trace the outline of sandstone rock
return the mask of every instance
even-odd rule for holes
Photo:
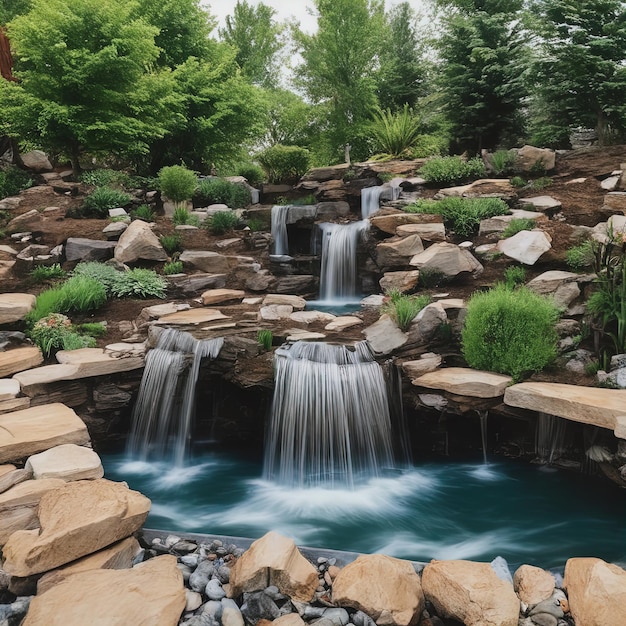
[[[29,470],[23,469],[16,469],[14,465],[10,464],[2,464],[1,468],[14,468],[4,471],[0,476],[0,493],[3,493],[15,485],[19,484],[32,478],[32,474]]]
[[[507,256],[527,265],[534,265],[541,255],[551,249],[551,243],[548,235],[542,231],[537,230],[531,231],[522,231],[511,237],[506,239],[500,240],[497,245],[497,249]]]
[[[301,311],[305,309],[306,305],[306,300],[298,296],[282,294],[267,294],[263,300],[262,306],[279,305],[286,305],[291,306],[294,311]]]
[[[423,375],[436,370],[441,365],[442,357],[432,353],[429,353],[421,355],[420,359],[408,361],[402,363],[402,369],[409,378],[415,379]]]
[[[412,257],[424,251],[424,247],[420,235],[414,234],[401,238],[393,238],[377,245],[376,250],[376,262],[380,268],[387,268],[402,267],[407,266]]]
[[[138,492],[128,489],[124,484],[98,479],[99,480],[70,482],[56,490],[45,494],[41,499],[38,511],[41,530],[18,531],[12,534],[3,549],[5,571],[13,575],[22,577],[44,572],[68,563],[127,537],[140,528],[145,520],[150,508],[150,500]]]
[[[37,593],[41,594],[64,580],[71,575],[80,572],[102,569],[111,569],[115,570],[131,568],[135,557],[141,549],[138,541],[133,537],[129,537],[95,553],[77,560],[63,567],[50,571],[40,578],[37,584]]]
[[[261,307],[258,315],[260,320],[269,321],[277,321],[283,319],[288,319],[293,312],[293,307],[290,305],[281,305],[275,304],[273,305],[265,306]]]
[[[311,275],[291,275],[287,276],[278,277],[274,288],[272,289],[278,294],[305,294],[317,291],[318,277]]]
[[[409,271],[385,272],[385,273],[379,282],[381,289],[385,292],[396,289],[404,293],[414,291],[417,287],[419,279],[419,270],[411,270]]]
[[[185,264],[198,269],[203,272],[214,274],[229,273],[231,266],[227,257],[219,253],[208,251],[186,250],[180,255],[179,260]]]
[[[65,247],[65,256],[68,261],[97,261],[106,260],[112,257],[117,243],[113,241],[105,241],[82,238],[76,238],[72,237],[67,239]]]
[[[558,306],[566,309],[581,293],[577,283],[579,275],[571,272],[553,270],[544,273],[536,277],[527,283],[527,287],[536,293],[544,295],[551,295]]]
[[[422,576],[422,586],[426,599],[433,603],[439,615],[460,621],[466,626],[517,626],[520,609],[520,602],[510,584],[498,578],[496,574],[489,564],[457,560],[449,561],[433,561],[424,568]]]
[[[601,181],[601,188],[607,191],[614,191],[617,187],[620,181],[621,177],[621,173],[616,175],[610,176]]]
[[[0,415],[0,463],[22,459],[47,449],[53,446],[68,443],[83,445],[89,443],[89,435],[84,423],[73,410],[61,404],[49,404],[35,407]]]
[[[377,215],[369,219],[372,226],[377,228],[383,232],[394,235],[398,227],[408,224],[435,224],[443,222],[441,216],[436,215],[410,213],[400,212],[383,215]]]
[[[413,385],[426,388],[443,390],[461,396],[484,398],[496,398],[504,394],[505,390],[512,381],[511,377],[494,373],[459,367],[449,367],[433,371],[413,380]]]
[[[530,206],[533,210],[545,212],[552,212],[557,211],[562,207],[562,203],[549,196],[545,195],[544,196],[528,197],[521,199],[519,203],[523,206]]]
[[[139,260],[160,261],[167,261],[168,257],[159,240],[147,223],[141,220],[134,220],[121,236],[115,247],[114,254],[114,258],[118,261],[124,263],[132,263]]]
[[[197,273],[199,274],[170,276],[168,279],[169,284],[186,296],[194,296],[199,293],[210,288],[223,288],[226,283],[227,274],[215,274]]]
[[[127,230],[128,224],[119,220],[118,222],[113,222],[107,225],[102,231],[102,232],[109,241],[115,241],[119,240],[120,236]]]
[[[443,223],[425,223],[421,224],[408,224],[397,227],[395,234],[401,237],[406,237],[412,235],[418,235],[422,240],[434,242],[444,241],[446,236],[445,227]]]
[[[14,399],[18,395],[20,391],[20,387],[19,382],[13,379],[0,379],[0,401],[2,401],[10,399]]]
[[[156,323],[168,325],[197,325],[222,320],[231,319],[216,309],[211,309],[195,308],[162,316]]]
[[[32,229],[32,228],[41,224],[44,219],[43,215],[35,209],[32,209],[10,220],[6,227],[9,232],[20,230]]]
[[[252,543],[250,547],[237,561],[231,570],[230,581],[229,597],[234,598],[247,591],[262,590],[271,585],[275,585],[281,593],[289,596],[295,601],[307,602],[312,599],[318,583],[317,569],[302,556],[293,541],[274,532],[269,532],[261,538]]]
[[[517,151],[517,157],[515,163],[515,169],[520,172],[527,173],[531,173],[540,167],[547,172],[555,168],[556,154],[554,150],[538,148],[529,145],[525,145]]]
[[[100,458],[92,449],[72,444],[66,444],[53,447],[45,451],[29,457],[24,468],[32,470],[34,479],[58,478],[67,481],[103,478],[104,472]]]
[[[529,565],[522,565],[516,571],[513,578],[514,588],[520,599],[523,603],[529,606],[533,606],[551,597],[555,588],[555,579],[550,573],[543,569]]]
[[[326,337],[326,335],[322,333],[314,332],[296,328],[297,329],[290,329],[286,331],[287,333],[286,340],[295,342],[296,341],[313,341],[324,340]]]
[[[354,326],[362,324],[363,322],[360,318],[352,316],[341,316],[336,318],[325,326],[325,330],[334,331],[341,331]]]
[[[40,150],[33,150],[21,155],[22,161],[26,167],[37,172],[49,172],[53,170],[53,168],[46,154]]]
[[[293,313],[289,316],[292,321],[307,324],[317,323],[322,324],[326,324],[335,320],[336,316],[322,311],[310,310],[312,311],[298,311]]]
[[[171,302],[167,303],[145,307],[141,311],[137,321],[138,325],[155,320],[167,315],[190,309],[190,305],[186,303],[178,303]]]
[[[201,296],[202,302],[204,306],[219,304],[236,300],[240,301],[245,296],[245,292],[240,290],[226,289],[212,289],[204,292]]]
[[[515,189],[511,185],[508,179],[480,179],[465,185],[442,189],[434,197],[438,199],[448,197],[498,197],[507,199],[516,197]]]
[[[18,321],[23,320],[28,313],[34,308],[36,298],[33,294],[19,293],[2,293],[0,296],[0,325],[12,323]]]
[[[408,340],[408,335],[400,330],[394,321],[387,315],[383,313],[379,320],[364,330],[363,333],[370,344],[374,352],[378,354],[389,354],[406,343]]]
[[[418,623],[424,607],[424,596],[419,578],[410,562],[378,554],[360,556],[353,562],[345,566],[337,575],[333,584],[332,595],[333,603],[361,610],[372,618],[378,625],[393,626],[409,626]]]
[[[185,607],[186,601],[182,575],[176,566],[176,557],[165,555],[149,560],[129,570],[94,570],[77,573],[67,578],[44,593],[35,597],[22,626],[83,626],[100,622],[109,626],[176,626]]]
[[[604,197],[604,206],[614,211],[618,211],[622,213],[626,214],[626,192],[620,191],[608,192]]]
[[[442,325],[448,321],[447,315],[445,310],[439,302],[435,302],[428,305],[421,310],[412,321],[409,330],[409,342],[421,344],[427,343],[433,339]]]
[[[456,245],[449,243],[437,243],[432,245],[423,252],[413,257],[410,261],[410,265],[415,266],[420,270],[430,270],[439,272],[444,275],[450,277],[454,277],[462,273],[470,273],[476,276],[483,272],[483,266],[474,258],[470,252]]]
[[[24,409],[30,407],[30,398],[26,397],[18,397],[20,398],[9,399],[0,401],[0,414],[11,412]]]
[[[566,564],[564,578],[564,587],[567,592],[571,614],[577,624],[585,626],[606,626],[610,624],[626,624],[626,571],[616,565],[605,562],[597,558],[570,558]]]

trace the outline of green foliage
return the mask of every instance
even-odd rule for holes
[[[445,282],[447,278],[445,274],[435,269],[427,268],[422,268],[419,272],[419,277],[418,281],[420,286],[426,289],[429,289],[440,285]]]
[[[384,312],[394,319],[398,327],[403,331],[408,330],[412,321],[421,310],[431,302],[429,295],[413,296],[404,294],[397,290],[390,290],[388,294],[390,301],[384,308]]]
[[[260,329],[257,334],[257,340],[262,347],[265,351],[269,351],[271,349],[273,341],[273,334],[271,330],[265,329]]]
[[[309,146],[316,132],[317,125],[313,112],[313,106],[302,99],[302,97],[288,90],[275,88],[267,91],[264,94],[267,106],[267,120],[264,139],[262,145],[268,146],[277,144],[288,145],[295,145],[305,147]]]
[[[159,239],[162,246],[168,255],[171,256],[176,253],[182,251],[182,238],[180,234],[177,233],[169,235],[162,235]]]
[[[587,240],[577,245],[569,248],[566,253],[566,262],[569,267],[575,270],[579,270],[590,267],[594,264],[595,256],[594,243],[590,240]]]
[[[310,155],[307,149],[296,146],[286,146],[278,144],[265,149],[257,155],[257,159],[265,171],[271,183],[287,182],[296,180],[306,173],[309,166],[309,161]]]
[[[83,323],[76,326],[77,330],[82,334],[87,335],[94,338],[99,338],[104,336],[107,331],[107,327],[105,323],[99,322],[91,322],[89,323]]]
[[[138,219],[149,223],[155,220],[155,215],[151,207],[144,204],[139,206],[131,212],[131,217],[134,219]]]
[[[512,290],[503,285],[496,285],[492,290],[475,294],[469,299],[467,314],[462,335],[462,350],[469,367],[511,375],[516,383],[529,373],[539,371],[549,364],[555,357],[557,353],[558,336],[555,330],[555,324],[558,318],[557,308],[552,301],[535,293],[524,287]]]
[[[17,195],[21,191],[32,186],[33,180],[28,173],[16,167],[9,167],[5,169],[0,169],[0,199],[11,196]]]
[[[427,161],[422,167],[419,173],[430,183],[442,185],[451,185],[486,176],[486,170],[484,164],[480,158],[473,158],[466,160],[458,156],[446,156],[433,158]]]
[[[513,187],[517,188],[521,188],[526,186],[528,182],[521,177],[519,176],[515,176],[510,179],[510,183]]]
[[[456,234],[465,237],[470,236],[476,232],[481,220],[500,215],[505,215],[509,213],[509,208],[504,201],[498,198],[476,198],[448,197],[439,201],[429,200],[419,200],[415,203],[404,208],[406,212],[438,214],[442,216],[447,227],[452,228]]]
[[[221,235],[235,228],[239,223],[239,219],[235,212],[229,211],[219,211],[215,213],[207,220],[208,226],[212,233],[216,235]]]
[[[80,176],[80,179],[83,183],[97,187],[126,186],[129,182],[129,177],[125,172],[109,169],[101,169],[103,168],[83,172]]]
[[[536,226],[535,220],[528,218],[517,218],[510,221],[505,229],[502,233],[502,238],[507,238],[513,236],[518,233],[525,230],[533,230]]]
[[[242,185],[233,183],[224,179],[218,178],[201,180],[196,191],[195,198],[197,203],[204,205],[217,204],[225,204],[231,208],[242,208],[249,205],[251,200],[249,190]]]
[[[412,158],[426,158],[443,155],[448,151],[449,139],[448,137],[442,134],[437,134],[428,133],[419,135],[412,150]]]
[[[62,349],[65,350],[71,350],[89,347],[95,347],[96,343],[93,337],[79,334],[67,316],[57,313],[52,313],[40,319],[36,322],[28,333],[31,339],[41,350],[44,355],[48,356],[54,351]]]
[[[308,195],[298,198],[289,201],[289,204],[296,206],[308,206],[317,204],[317,198],[312,194],[308,194]]]
[[[543,189],[552,185],[552,178],[544,176],[533,180],[528,185],[530,190],[537,191]]]
[[[264,170],[258,165],[253,163],[239,163],[235,169],[235,174],[239,176],[243,176],[251,186],[254,186],[264,182],[266,178]]]
[[[126,206],[131,200],[131,196],[124,192],[105,186],[103,187],[98,187],[84,199],[82,206],[78,212],[77,217],[94,218],[106,218],[110,209]]]
[[[182,261],[171,261],[164,264],[163,269],[163,274],[167,276],[168,275],[180,274],[183,273],[183,265]]]
[[[504,285],[509,289],[513,289],[518,286],[524,284],[526,277],[526,271],[524,267],[520,266],[512,266],[506,268],[504,272]]]
[[[411,151],[418,139],[421,127],[421,122],[407,103],[400,111],[393,112],[389,109],[377,111],[370,126],[370,130],[375,142],[375,151],[381,152],[394,158],[411,156]]]
[[[259,218],[249,218],[246,222],[247,227],[253,232],[259,232],[269,230],[270,226],[267,221]]]
[[[515,152],[508,150],[498,150],[491,155],[491,161],[494,172],[497,175],[504,175],[510,172],[515,162],[516,157]]]
[[[176,204],[179,204],[191,199],[198,184],[196,173],[183,166],[176,165],[160,168],[158,175],[159,187],[164,195]]]
[[[186,225],[198,227],[200,223],[200,221],[197,215],[193,215],[184,207],[177,207],[174,211],[172,218],[173,224],[177,226],[182,225]]]
[[[166,295],[167,283],[165,279],[152,270],[140,268],[135,268],[128,271],[119,272],[115,282],[112,286],[111,292],[114,297],[157,298],[164,299]]]
[[[117,279],[120,272],[110,265],[94,261],[82,262],[75,267],[72,273],[73,276],[80,276],[92,279],[103,285],[106,291],[107,295],[111,294],[112,288]]]
[[[57,263],[50,266],[36,266],[30,273],[30,277],[34,282],[39,283],[56,279],[65,278],[66,272],[62,269],[60,264]]]

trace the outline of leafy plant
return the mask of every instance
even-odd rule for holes
[[[504,269],[504,282],[505,286],[509,289],[513,289],[519,285],[521,285],[525,282],[526,276],[526,271],[524,267],[520,266],[512,266]]]
[[[528,218],[517,218],[510,221],[505,229],[502,233],[502,238],[507,238],[513,236],[518,233],[525,230],[533,230],[536,225],[535,220]]]
[[[125,172],[109,169],[96,169],[94,170],[86,171],[81,174],[80,179],[83,183],[97,187],[112,186],[117,185],[123,187],[130,186],[130,177]]]
[[[16,167],[11,166],[5,169],[0,169],[0,199],[19,194],[19,192],[32,186],[33,180],[27,172]]]
[[[212,233],[216,235],[221,235],[235,228],[239,222],[238,216],[233,211],[219,211],[215,213],[207,220],[208,226]]]
[[[141,268],[136,268],[123,272],[118,272],[118,276],[112,287],[111,292],[114,297],[160,298],[162,299],[166,297],[167,282],[164,278],[152,270]]]
[[[531,181],[529,184],[529,189],[536,191],[543,189],[552,185],[552,178],[544,176]]]
[[[432,268],[422,268],[419,272],[418,282],[420,286],[426,289],[436,287],[443,283],[446,279],[446,275],[442,272]]]
[[[404,210],[413,213],[423,213],[438,214],[442,216],[447,227],[452,228],[455,233],[464,237],[470,236],[476,232],[481,220],[499,215],[509,214],[509,209],[505,202],[498,198],[473,198],[449,197],[439,201],[429,200],[419,200],[415,203],[407,206]]]
[[[273,334],[271,330],[265,329],[260,329],[257,334],[257,340],[262,347],[265,351],[269,351],[271,349],[273,341]]]
[[[249,218],[245,223],[252,232],[257,232],[264,231],[269,229],[269,225],[267,224],[265,220],[257,218]]]
[[[196,173],[183,166],[175,165],[161,168],[158,174],[158,180],[160,189],[165,196],[174,202],[175,206],[179,206],[183,203],[192,198],[198,183]]]
[[[469,301],[465,323],[462,335],[462,350],[469,367],[508,374],[517,382],[530,372],[540,371],[554,359],[557,353],[558,336],[555,329],[555,324],[558,318],[558,310],[551,300],[536,294],[525,287],[512,290],[501,284],[488,291],[474,294]]]
[[[526,186],[527,185],[527,181],[526,180],[519,176],[515,176],[510,179],[510,183],[513,187],[517,188],[521,188]]]
[[[55,279],[65,278],[66,272],[62,269],[60,264],[57,263],[50,266],[36,266],[30,273],[31,279],[37,283]]]
[[[427,161],[422,167],[419,172],[427,182],[437,184],[450,185],[482,177],[486,175],[486,170],[484,164],[480,158],[473,158],[465,160],[459,156],[435,157]]]
[[[591,240],[587,240],[577,245],[569,248],[566,253],[566,262],[569,267],[573,269],[578,270],[590,267],[593,265],[595,257],[594,245]]]
[[[392,112],[390,108],[385,110],[379,109],[375,114],[373,120],[369,127],[377,150],[393,158],[406,157],[411,155],[411,151],[418,139],[421,126],[421,120],[405,102],[402,110]]]
[[[171,275],[183,273],[183,265],[182,261],[176,260],[178,261],[171,261],[164,264],[163,269],[163,275]]]
[[[405,332],[410,326],[412,321],[421,310],[431,302],[430,297],[426,295],[414,296],[403,294],[397,290],[390,290],[388,293],[390,300],[386,307],[384,307],[384,312],[394,319],[399,328]]]
[[[154,221],[155,215],[151,207],[145,204],[142,204],[132,211],[131,212],[131,218],[136,219],[142,220],[148,223]]]
[[[177,233],[169,235],[162,235],[159,239],[162,246],[168,255],[171,256],[176,253],[182,251],[182,237]]]
[[[105,323],[99,322],[92,322],[90,323],[83,323],[76,326],[76,329],[82,334],[87,335],[94,338],[99,338],[105,335],[107,331],[107,327]]]
[[[106,291],[107,295],[110,295],[113,285],[116,281],[120,272],[110,265],[94,261],[80,263],[73,269],[72,276],[81,276],[92,279],[103,285]]]
[[[95,347],[96,343],[93,337],[79,334],[72,324],[70,319],[65,315],[57,313],[52,313],[38,320],[29,332],[29,336],[34,343],[39,346],[42,352],[45,356],[49,356],[52,352],[60,349],[71,350],[89,347]]]
[[[288,203],[295,206],[308,206],[317,204],[317,200],[314,194],[309,194],[303,197],[297,198]]]
[[[279,144],[267,148],[256,156],[261,166],[265,171],[271,183],[276,183],[292,181],[301,177],[308,170],[310,155],[307,149],[297,146],[287,146]]]
[[[78,216],[83,217],[106,218],[110,209],[127,206],[131,200],[131,196],[124,192],[105,186],[97,188],[89,195],[84,200],[82,206],[78,212]]]
[[[242,185],[229,182],[226,179],[203,179],[198,186],[195,195],[195,202],[203,205],[218,204],[224,204],[231,208],[242,208],[249,205],[251,199],[249,190]]]
[[[265,181],[266,177],[264,170],[259,165],[252,163],[242,163],[237,165],[236,170],[235,169],[237,175],[242,176],[247,180],[250,185],[254,186]]]
[[[491,161],[493,169],[496,175],[503,175],[509,172],[513,167],[516,157],[515,152],[508,150],[498,150],[491,155]]]
[[[172,218],[174,225],[182,225],[199,226],[199,219],[196,215],[192,215],[185,207],[181,206],[175,208]]]

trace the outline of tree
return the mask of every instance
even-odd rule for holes
[[[298,84],[317,107],[324,120],[324,131],[320,138],[318,153],[324,149],[327,161],[336,161],[343,152],[343,145],[349,143],[353,146],[353,158],[363,158],[368,154],[365,126],[377,104],[375,76],[378,70],[384,32],[384,10],[382,0],[314,0],[318,15],[318,31],[311,35],[294,28],[293,36],[303,60],[302,64],[296,68]]]
[[[533,65],[534,104],[532,108],[538,137],[546,143],[562,144],[567,142],[569,133],[574,127],[595,128],[601,143],[606,143],[614,139],[623,139],[626,134],[626,3],[614,0],[535,0],[531,7],[535,20],[532,25],[539,36],[539,52]]]
[[[4,25],[17,16],[28,12],[31,6],[32,0],[0,0],[0,25]]]
[[[168,74],[156,74],[148,70],[160,53],[153,40],[158,30],[135,16],[137,5],[131,0],[74,0],[70,3],[63,0],[33,0],[31,11],[15,18],[9,25],[9,36],[16,53],[15,74],[20,83],[0,82],[0,107],[3,111],[1,130],[11,136],[29,140],[49,150],[69,154],[75,172],[80,169],[79,156],[84,151],[135,154],[147,151],[149,140],[166,134],[172,85]]]
[[[523,80],[526,52],[519,20],[522,0],[453,0],[444,2],[446,15],[443,35],[439,42],[439,50],[442,61],[440,71],[441,87],[445,101],[445,109],[458,149],[476,152],[484,148],[496,148],[506,143],[513,144],[524,129],[522,110],[526,93]]]
[[[277,61],[279,53],[285,44],[281,37],[284,28],[274,21],[275,10],[261,2],[255,7],[251,5],[245,0],[237,0],[233,15],[226,16],[226,26],[219,31],[221,38],[236,49],[236,61],[244,74],[252,83],[266,87],[271,87],[276,85],[279,69]]]
[[[268,103],[268,122],[263,143],[269,146],[276,144],[306,146],[310,144],[312,135],[315,131],[311,114],[311,105],[307,103],[298,95],[288,90],[282,89],[274,89],[265,91],[265,97]]]

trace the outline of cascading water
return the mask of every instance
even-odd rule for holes
[[[350,301],[358,295],[357,284],[357,250],[359,241],[369,229],[369,220],[363,220],[344,225],[331,223],[324,223],[320,225],[322,232],[322,257],[320,277],[320,301],[332,303]]]
[[[288,205],[274,205],[271,210],[271,234],[274,242],[273,247],[273,255],[288,255],[289,251],[288,236],[286,224],[288,213],[290,206]]]
[[[366,219],[379,210],[379,203],[380,197],[383,191],[383,186],[374,186],[361,189],[361,215],[362,219]]]
[[[190,334],[166,327],[159,336],[156,347],[148,352],[137,401],[133,411],[132,423],[127,452],[132,458],[145,461],[151,456],[159,460],[169,457],[175,465],[180,466],[184,463],[187,454],[193,418],[195,387],[202,358],[216,358],[224,342],[223,338],[208,340],[197,340]]]
[[[353,487],[360,479],[371,478],[394,466],[391,422],[385,381],[382,369],[375,360],[367,342],[359,342],[353,348],[321,343],[298,342],[284,346],[275,352],[275,388],[270,420],[267,430],[264,475],[266,479],[290,486]]]
[[[535,452],[537,456],[542,463],[551,463],[562,455],[565,448],[565,440],[567,420],[551,415],[543,413],[538,413],[537,420],[535,438]]]

